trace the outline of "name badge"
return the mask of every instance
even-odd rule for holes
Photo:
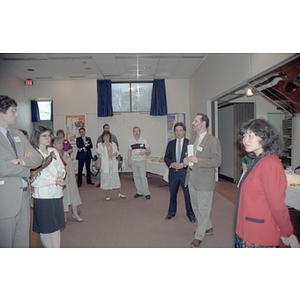
[[[15,136],[14,138],[15,142],[21,142],[20,137],[19,136]]]
[[[197,151],[198,151],[202,152],[203,148],[199,146],[197,149]]]

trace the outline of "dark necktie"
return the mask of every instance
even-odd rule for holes
[[[16,157],[17,159],[18,157],[18,156],[15,144],[9,131],[10,130],[7,130],[6,135],[15,153]],[[27,182],[25,183],[28,183],[28,179],[26,177],[22,177],[23,180]]]

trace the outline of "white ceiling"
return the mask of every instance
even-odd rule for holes
[[[113,81],[121,81],[136,80],[143,81],[157,79],[188,79],[206,58],[208,54],[200,53],[144,53],[140,54],[118,53],[107,53],[103,54],[97,53],[74,53],[70,54],[60,53],[48,53],[44,54],[36,53],[0,53],[0,69],[20,79],[49,80],[64,80],[89,79],[93,78],[100,79],[110,79]]]

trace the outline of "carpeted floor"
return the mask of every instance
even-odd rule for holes
[[[122,193],[128,196],[126,199],[117,198],[118,191],[111,191],[111,201],[105,201],[105,192],[94,186],[84,184],[79,189],[82,201],[81,210],[81,217],[85,220],[81,222],[74,221],[70,213],[67,216],[67,222],[66,227],[62,230],[61,243],[61,248],[188,248],[194,237],[194,232],[196,228],[196,223],[191,223],[187,217],[186,218],[183,194],[181,186],[178,193],[178,205],[176,217],[168,221],[164,219],[167,214],[169,202],[169,187],[165,183],[161,177],[153,175],[148,176],[149,189],[151,194],[151,200],[147,200],[143,197],[135,199],[133,197],[136,191],[131,174],[121,174]],[[233,239],[233,222],[234,204],[215,191],[211,216],[215,234],[212,236],[206,236],[200,248],[228,248],[232,247]],[[99,181],[95,179],[94,182],[96,185]]]

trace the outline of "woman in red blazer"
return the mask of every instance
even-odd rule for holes
[[[283,148],[283,142],[278,132],[271,123],[263,119],[255,119],[242,124],[238,132],[242,138],[242,142],[245,148],[248,153],[255,153],[256,156],[251,166],[240,182],[236,201],[234,229],[235,230],[234,247],[237,248],[260,247],[279,247],[281,238],[284,244],[289,245],[289,241],[288,237],[293,233],[293,227],[291,223],[288,209],[285,203],[285,193],[287,186],[287,181],[282,164],[278,157],[281,153]]]

